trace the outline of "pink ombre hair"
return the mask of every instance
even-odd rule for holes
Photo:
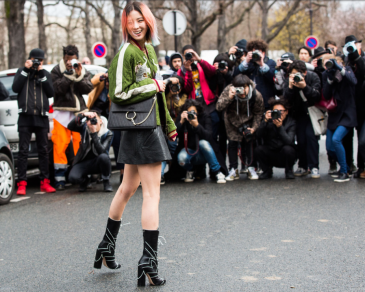
[[[129,36],[127,28],[128,20],[128,16],[132,11],[136,11],[140,13],[144,18],[149,30],[146,34],[146,38],[147,42],[152,42],[152,46],[156,46],[160,44],[158,36],[158,32],[156,20],[154,16],[148,6],[143,3],[139,2],[134,2],[127,4],[123,11],[121,19],[122,33],[122,45],[129,41]]]

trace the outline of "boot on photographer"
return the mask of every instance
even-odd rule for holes
[[[77,132],[81,134],[82,142],[74,160],[72,168],[69,175],[69,180],[71,183],[80,184],[79,192],[85,192],[89,183],[89,175],[94,174],[101,174],[103,180],[105,192],[112,192],[113,190],[109,181],[111,174],[111,163],[109,155],[109,150],[113,137],[113,133],[107,129],[107,121],[105,117],[101,117],[98,112],[86,112],[79,115],[71,121],[68,125],[69,130]]]
[[[237,154],[239,145],[241,144],[241,149],[246,149],[246,153],[249,165],[254,165],[253,147],[254,139],[254,134],[260,123],[264,110],[264,101],[261,93],[257,90],[253,81],[252,81],[245,75],[240,74],[233,79],[232,84],[226,87],[218,99],[216,107],[218,111],[223,111],[226,130],[229,142],[228,146],[229,166],[229,173],[225,180],[230,181],[235,179],[239,179],[238,166],[238,158]],[[255,167],[248,167],[248,175],[249,179],[258,179],[258,176],[255,171]]]
[[[224,163],[222,157],[217,157],[215,149],[213,147],[211,119],[209,115],[204,112],[201,104],[197,101],[192,99],[188,99],[182,108],[182,113],[177,118],[176,127],[180,137],[178,147],[176,151],[177,159],[180,166],[187,170],[185,182],[194,182],[194,167],[208,163],[211,171],[211,177],[218,183],[226,183],[225,176],[222,171],[221,163]]]
[[[293,166],[296,160],[296,151],[294,146],[296,130],[296,124],[294,119],[288,115],[288,108],[284,100],[280,99],[271,99],[268,103],[272,106],[272,110],[266,111],[264,118],[256,132],[257,138],[262,140],[263,144],[259,146],[255,149],[255,154],[264,173],[260,174],[259,179],[267,179],[272,177],[273,172],[272,168],[274,167],[285,168],[286,179],[294,179]]]

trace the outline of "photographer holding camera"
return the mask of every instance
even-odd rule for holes
[[[56,191],[50,184],[49,175],[48,137],[49,127],[49,122],[48,118],[49,104],[48,98],[53,97],[54,91],[51,77],[47,70],[43,70],[44,51],[40,49],[33,49],[30,53],[28,58],[23,68],[19,68],[15,75],[12,89],[17,95],[19,111],[18,127],[19,137],[18,172],[17,195],[26,195],[27,178],[26,176],[29,147],[32,133],[35,133],[38,151],[41,187],[42,192],[52,193]]]
[[[289,66],[295,59],[294,54],[293,54],[289,52],[285,53],[277,60],[276,65],[275,76],[274,81],[276,90],[278,95],[282,95],[285,83],[285,81],[288,77],[288,70]]]
[[[180,137],[178,146],[175,154],[177,158],[179,165],[187,171],[186,174],[185,182],[194,182],[194,167],[201,165],[208,163],[210,168],[212,178],[218,183],[226,183],[225,176],[222,172],[224,170],[224,159],[221,157],[217,157],[216,153],[213,147],[211,120],[210,116],[204,111],[201,103],[193,99],[187,99],[181,110],[181,114],[178,116],[176,124],[177,130]]]
[[[182,90],[182,92],[187,94],[188,95],[190,94],[193,89],[193,81],[191,67],[191,61],[184,61],[182,56],[180,53],[176,52],[172,54],[171,55],[169,61],[169,65],[171,69],[169,72],[170,72],[170,76],[168,77],[174,77],[176,74],[184,79]]]
[[[217,104],[217,111],[224,111],[224,121],[229,142],[228,146],[229,166],[229,173],[225,180],[231,181],[235,179],[239,179],[238,166],[238,159],[237,155],[238,149],[241,143],[241,149],[246,149],[246,154],[250,165],[252,164],[254,159],[253,154],[253,147],[254,139],[253,135],[260,123],[264,109],[264,102],[261,94],[255,87],[255,83],[245,75],[239,74],[233,79],[232,84],[227,86],[219,97]],[[257,179],[258,177],[254,167],[248,167],[248,175],[249,179]]]
[[[245,39],[241,39],[243,40],[238,41],[235,46],[232,46],[226,54],[227,54],[229,58],[234,60],[234,65],[232,69],[232,78],[236,75],[241,73],[238,68],[238,67],[245,59],[247,55],[247,40]]]
[[[268,109],[269,107],[268,101],[270,98],[275,96],[275,87],[273,79],[275,75],[275,69],[276,65],[275,61],[269,59],[266,55],[266,51],[268,47],[267,43],[262,40],[258,39],[256,40],[248,41],[247,48],[248,53],[244,61],[240,64],[238,68],[241,73],[248,76],[252,80],[255,82],[257,90],[262,94],[264,100],[265,108]],[[240,72],[235,72],[234,76],[235,76]]]
[[[324,47],[319,47],[314,50],[314,54],[311,59],[311,65],[314,66],[314,71],[318,76],[320,80],[321,84],[321,88],[322,86],[322,74],[325,70],[325,68],[323,62],[323,57],[331,53],[331,51],[323,48]]]
[[[85,112],[77,115],[68,125],[68,129],[71,131],[80,133],[82,138],[82,142],[73,162],[73,166],[69,174],[69,182],[76,184],[80,184],[79,192],[85,192],[89,183],[89,175],[101,173],[105,192],[112,192],[113,190],[109,180],[111,173],[111,162],[109,156],[109,149],[113,138],[113,134],[107,127],[107,121],[105,117],[101,117],[98,112]]]
[[[296,133],[298,146],[299,166],[294,175],[297,176],[304,176],[309,174],[308,167],[312,174],[312,178],[320,178],[319,169],[319,136],[316,137],[308,111],[308,107],[313,105],[321,100],[321,83],[316,73],[307,70],[307,68],[304,62],[299,60],[295,60],[290,65],[288,70],[289,74],[289,78],[286,80],[284,90],[284,98],[292,110],[293,116],[296,122]]]
[[[346,160],[346,152],[343,143],[344,138],[357,124],[355,98],[355,86],[357,82],[356,78],[350,66],[344,66],[344,63],[341,57],[335,57],[335,55],[326,55],[323,59],[326,70],[323,74],[323,92],[324,98],[328,100],[332,98],[336,99],[337,105],[336,110],[327,114],[329,114],[326,137],[326,147],[330,157],[338,161],[340,165],[340,169],[338,173],[333,173],[331,177],[335,177],[335,182],[345,182],[351,180],[348,174],[349,170],[349,167]]]
[[[65,190],[65,176],[67,169],[67,157],[65,152],[72,138],[74,154],[77,153],[81,139],[79,133],[70,131],[67,127],[76,114],[87,110],[86,104],[82,95],[88,94],[93,90],[93,86],[90,80],[90,75],[78,60],[78,48],[73,45],[69,45],[63,48],[63,58],[58,65],[55,66],[51,72],[54,88],[54,101],[53,108],[54,128],[52,132],[52,137],[54,158],[56,189],[61,190]]]
[[[272,168],[274,167],[285,168],[285,174],[287,179],[294,179],[293,168],[296,158],[295,142],[296,124],[294,119],[290,116],[288,116],[288,108],[284,100],[280,99],[271,99],[268,103],[272,106],[272,110],[266,111],[265,115],[257,131],[256,135],[258,139],[262,139],[264,145],[259,145],[255,150],[255,155],[263,171],[263,173],[259,175],[259,179],[267,179],[272,178],[273,172]]]

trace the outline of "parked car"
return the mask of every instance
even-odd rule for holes
[[[15,187],[15,181],[13,157],[10,147],[9,143],[4,133],[0,129],[0,205],[7,204],[11,199],[13,195]]]
[[[5,100],[0,102],[0,128],[5,134],[9,142],[11,151],[12,151],[16,165],[19,148],[19,137],[17,121],[18,121],[18,115],[17,94],[12,91],[12,87],[15,75],[18,69],[12,69],[0,72],[0,80],[9,92],[9,97]],[[32,134],[29,152],[29,157],[28,161],[32,164],[38,165],[38,152],[34,134]],[[51,138],[53,127],[53,111],[52,107],[53,103],[53,97],[49,99],[50,106],[49,115],[50,131],[48,136],[49,142],[49,148],[50,154],[52,157],[53,147]],[[103,73],[107,71],[107,69],[103,67],[94,65],[83,65],[91,74],[93,76],[98,73]],[[44,65],[43,68],[50,72],[57,64],[51,65]],[[84,95],[85,102],[87,102],[88,96]],[[49,162],[53,164],[53,159]]]

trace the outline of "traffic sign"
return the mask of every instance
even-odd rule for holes
[[[311,49],[316,49],[319,45],[319,41],[317,37],[313,36],[309,36],[305,39],[304,44],[304,45]]]
[[[170,35],[181,35],[186,29],[187,25],[187,21],[185,16],[181,11],[175,10],[171,10],[166,13],[163,18],[163,26],[166,32]]]
[[[95,58],[104,58],[107,54],[107,48],[105,44],[101,42],[96,42],[92,47],[92,52]]]

